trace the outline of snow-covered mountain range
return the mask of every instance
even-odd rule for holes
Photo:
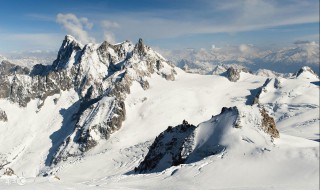
[[[46,52],[40,51],[33,51],[31,52],[12,53],[5,56],[0,54],[0,62],[3,60],[7,60],[13,63],[24,67],[31,68],[35,65],[38,64],[48,65],[51,64],[55,60],[57,52],[55,51],[44,51]]]
[[[260,69],[266,69],[282,73],[292,73],[294,72],[303,66],[308,66],[314,70],[319,75],[319,43],[313,42],[307,42],[309,43],[295,44],[292,46],[280,49],[268,50],[263,49],[250,45],[241,44],[239,47],[235,46],[231,46],[222,48],[206,49],[202,49],[198,50],[192,49],[169,51],[164,51],[167,58],[173,61],[175,65],[189,72],[204,74],[211,74],[217,65],[241,65],[254,72]]]
[[[188,73],[179,68],[148,46],[140,38],[136,44],[128,41],[112,45],[106,41],[100,44],[82,44],[68,34],[63,41],[55,61],[50,65],[38,64],[30,68],[15,64],[4,57],[0,64],[0,188],[15,189],[21,186],[26,189],[168,189],[318,189],[319,183],[319,76],[309,67],[303,67],[292,74],[285,75],[262,69],[257,75],[240,66],[217,66],[210,71],[212,75],[203,75]]]

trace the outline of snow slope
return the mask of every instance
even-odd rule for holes
[[[303,70],[300,75],[289,79],[282,78],[272,79],[263,89],[259,97],[259,103],[266,107],[276,120],[278,129],[283,132],[296,136],[317,140],[319,141],[319,92],[319,78],[308,70]]]

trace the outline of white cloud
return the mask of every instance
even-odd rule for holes
[[[116,42],[115,35],[111,32],[109,32],[105,31],[104,34],[104,40],[110,43],[115,43]]]
[[[249,46],[246,44],[242,44],[239,46],[239,50],[243,53],[248,52],[250,50],[250,46]]]
[[[101,22],[101,26],[106,29],[117,28],[118,28],[121,26],[116,22],[108,20],[102,20]]]
[[[108,41],[110,43],[115,43],[116,41],[115,35],[113,31],[112,33],[112,29],[116,29],[120,27],[120,26],[117,22],[108,20],[102,20],[100,23],[100,24],[104,31],[104,40]]]
[[[56,21],[63,26],[66,31],[82,42],[86,44],[87,43],[93,43],[96,41],[95,40],[92,36],[91,38],[86,30],[86,29],[90,29],[93,27],[93,23],[89,22],[89,21],[87,18],[83,17],[79,18],[75,15],[70,13],[69,14],[65,14],[59,13],[56,17]]]
[[[262,30],[268,28],[291,25],[310,23],[315,23],[319,22],[319,9],[318,11],[319,2],[295,0],[286,2],[271,0],[246,0],[214,1],[208,0],[207,6],[200,10],[195,9],[165,10],[155,10],[144,12],[138,12],[123,13],[120,15],[108,15],[111,19],[116,21],[121,24],[121,29],[114,27],[113,30],[116,35],[127,38],[135,38],[139,37],[148,38],[171,38],[193,34],[218,33],[234,33],[248,31]],[[113,22],[106,22],[106,25],[110,28]]]

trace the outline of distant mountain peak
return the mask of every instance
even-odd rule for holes
[[[298,78],[306,78],[310,79],[312,78],[319,79],[319,77],[311,68],[307,66],[303,66],[300,70],[295,73],[295,76]]]

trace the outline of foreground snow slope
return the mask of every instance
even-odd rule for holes
[[[319,87],[316,82],[317,78],[311,78],[308,73],[290,79],[278,78],[280,88],[275,87],[275,79],[264,86],[265,90],[259,96],[259,103],[267,109],[269,114],[275,117],[276,124],[280,131],[280,138],[272,142],[267,138],[261,140],[258,135],[253,135],[252,141],[224,137],[222,142],[230,147],[224,156],[218,154],[177,166],[170,167],[158,173],[134,174],[134,168],[140,164],[148,153],[148,148],[159,134],[170,126],[175,126],[186,120],[190,123],[196,125],[203,122],[204,128],[196,133],[196,143],[198,147],[205,150],[205,146],[201,142],[206,139],[211,139],[212,130],[207,122],[212,116],[219,114],[222,108],[236,106],[247,116],[254,115],[254,108],[247,104],[255,95],[255,90],[261,88],[266,81],[267,77],[240,72],[240,79],[235,82],[229,81],[226,77],[214,75],[199,75],[186,73],[180,69],[174,68],[177,73],[174,81],[164,80],[162,74],[154,73],[144,78],[149,84],[148,89],[143,89],[139,80],[131,80],[130,91],[124,99],[126,110],[126,117],[120,129],[111,134],[108,139],[101,139],[93,134],[91,136],[98,139],[96,146],[79,156],[71,157],[54,165],[45,164],[53,144],[58,145],[66,141],[65,137],[71,134],[76,135],[74,127],[73,113],[79,111],[79,94],[73,88],[47,97],[40,109],[38,99],[31,100],[26,107],[20,107],[6,99],[0,99],[0,108],[5,111],[8,117],[8,122],[0,121],[0,161],[4,160],[10,162],[5,166],[13,169],[18,177],[25,177],[22,188],[19,184],[5,184],[7,176],[0,176],[0,189],[7,189],[319,189],[319,143],[313,140],[319,135],[319,117],[316,113],[319,109],[319,101],[313,97],[319,97]],[[90,108],[82,113],[79,123],[89,124],[95,124],[103,121],[108,113],[105,108],[109,106],[109,97],[105,97],[97,102],[93,103]],[[262,134],[254,129],[251,119],[243,121],[243,129],[247,135]],[[98,78],[103,77],[105,67],[93,68],[88,65],[89,77],[95,77],[94,71],[98,71]],[[236,131],[232,129],[227,133],[234,137],[238,137]],[[117,73],[111,80],[115,81],[121,77],[121,73]],[[145,63],[137,57],[138,62],[134,62],[138,67]],[[303,128],[294,127],[300,122],[304,122]],[[225,124],[232,120],[232,116],[225,118]],[[72,150],[74,143],[68,146],[68,153]],[[286,113],[292,114],[288,117],[282,117]],[[245,127],[252,126],[248,132]],[[275,105],[281,105],[278,110]],[[123,63],[117,61],[115,65]],[[49,176],[42,177],[43,173]]]

